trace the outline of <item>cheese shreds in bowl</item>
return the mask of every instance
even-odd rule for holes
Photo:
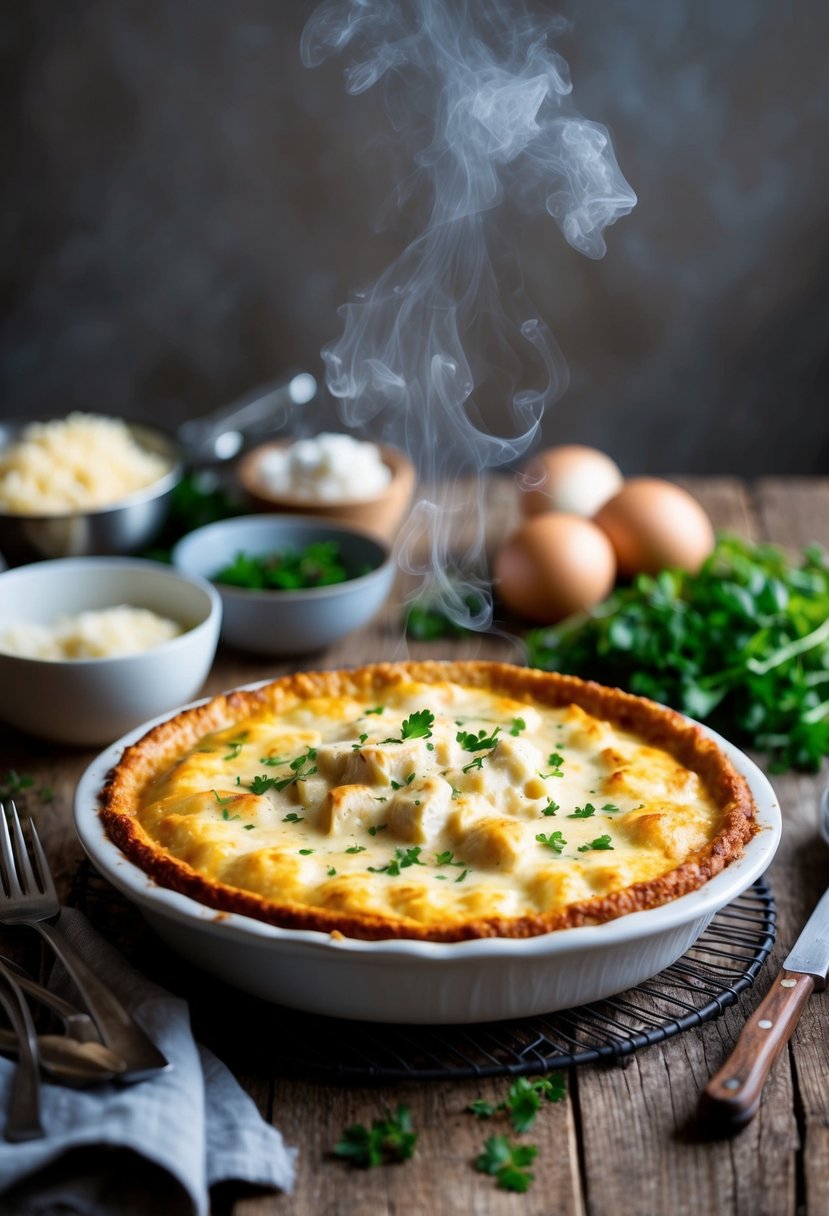
[[[0,453],[0,509],[15,514],[50,515],[72,510],[104,507],[154,483],[170,470],[170,462],[137,443],[127,425],[120,419],[75,412],[65,419],[33,423],[25,428],[19,441]]]
[[[181,624],[145,609],[121,605],[116,607],[59,618],[52,626],[30,622],[9,625],[0,636],[0,651],[15,657],[55,661],[106,658],[142,652],[156,647],[183,633]]]

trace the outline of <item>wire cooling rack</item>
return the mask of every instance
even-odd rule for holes
[[[408,1027],[346,1022],[280,1011],[279,1035],[292,1045],[281,1072],[320,1074],[346,1082],[457,1079],[505,1075],[532,1074],[583,1063],[617,1059],[719,1015],[753,982],[774,943],[775,907],[770,888],[762,880],[716,915],[705,933],[681,959],[649,981],[611,998],[570,1010],[532,1018],[468,1026]]]
[[[694,946],[676,962],[654,978],[614,997],[570,1010],[531,1018],[462,1026],[402,1026],[348,1021],[284,1009],[225,988],[171,956],[166,976],[156,939],[147,939],[133,908],[84,862],[76,879],[71,900],[116,941],[132,937],[133,957],[159,980],[189,996],[198,1032],[222,1052],[221,1024],[225,1011],[232,1006],[234,1026],[245,1025],[249,1057],[242,1064],[273,1075],[310,1077],[349,1084],[482,1078],[509,1075],[531,1075],[589,1062],[617,1060],[718,1016],[752,984],[773,946],[776,918],[774,897],[763,878],[718,913]],[[204,1012],[217,1010],[215,1021]]]

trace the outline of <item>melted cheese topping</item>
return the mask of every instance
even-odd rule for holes
[[[573,705],[559,709],[531,705],[485,689],[409,681],[389,691],[382,707],[343,696],[304,700],[275,717],[267,712],[209,735],[145,789],[137,817],[147,834],[163,849],[209,879],[286,904],[444,926],[486,916],[516,917],[554,912],[575,901],[608,894],[669,872],[718,834],[724,814],[698,776],[668,754]]]

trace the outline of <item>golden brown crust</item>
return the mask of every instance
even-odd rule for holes
[[[351,670],[292,674],[256,690],[231,692],[179,714],[156,727],[128,749],[110,774],[102,796],[101,816],[108,835],[133,862],[161,884],[220,911],[240,913],[283,928],[316,930],[366,940],[397,938],[438,941],[455,941],[486,937],[524,938],[560,929],[601,923],[632,912],[657,907],[698,888],[736,858],[756,830],[754,802],[746,783],[724,754],[706,734],[675,711],[627,693],[573,677],[500,663],[427,661],[398,664],[385,663]],[[207,733],[229,727],[262,710],[277,713],[304,699],[320,696],[382,697],[383,692],[409,680],[430,683],[446,681],[491,690],[545,707],[577,706],[672,754],[685,767],[697,773],[723,812],[721,829],[713,839],[670,872],[610,894],[577,901],[553,913],[514,917],[479,917],[459,924],[425,925],[409,918],[350,914],[298,904],[281,904],[206,878],[177,858],[159,852],[135,819],[141,789]]]

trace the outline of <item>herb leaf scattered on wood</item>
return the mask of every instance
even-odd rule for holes
[[[527,1192],[535,1177],[527,1168],[535,1159],[538,1154],[538,1148],[533,1145],[512,1144],[505,1135],[488,1138],[484,1146],[484,1150],[475,1161],[475,1166],[478,1171],[494,1176],[500,1189],[521,1193]]]
[[[333,1150],[334,1155],[347,1161],[353,1166],[360,1168],[372,1168],[383,1164],[401,1162],[413,1157],[418,1135],[413,1129],[410,1109],[399,1104],[395,1115],[388,1113],[386,1118],[373,1121],[370,1129],[358,1123],[345,1128],[340,1140]]]

